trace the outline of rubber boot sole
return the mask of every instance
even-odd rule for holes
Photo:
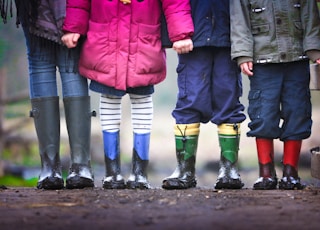
[[[38,189],[55,190],[63,189],[64,187],[64,182],[62,178],[54,177],[48,177],[41,181],[38,181],[37,186]]]
[[[163,181],[162,188],[169,190],[176,189],[185,189],[192,188],[196,187],[197,183],[196,179],[195,178],[188,180],[182,180],[178,178],[170,178]]]

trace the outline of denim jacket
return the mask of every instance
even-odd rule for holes
[[[246,61],[252,61],[255,63],[279,63],[297,61],[309,58],[305,55],[308,55],[310,59],[314,61],[320,57],[320,22],[318,9],[315,0],[230,0],[231,28],[231,35],[232,49],[231,54],[232,58],[237,60],[239,64]]]

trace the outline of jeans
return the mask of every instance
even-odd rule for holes
[[[287,63],[273,64],[256,64],[253,69],[254,75],[250,77],[250,89],[248,97],[249,101],[248,112],[251,121],[249,125],[250,130],[247,134],[247,136],[262,138],[274,139],[278,138],[283,141],[290,140],[301,140],[310,137],[312,124],[311,115],[311,105],[309,85],[310,78],[309,75],[309,61],[300,61]]]
[[[30,34],[27,28],[23,27],[26,41],[29,66],[29,76],[30,98],[36,98],[58,96],[57,77],[57,69],[59,70],[62,87],[62,97],[88,96],[88,86],[87,79],[81,76],[78,72],[79,48],[69,49],[66,47],[51,41]]]

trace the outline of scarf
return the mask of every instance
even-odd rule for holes
[[[51,49],[54,53],[58,47],[56,47],[62,45],[61,36],[63,35],[62,28],[65,16],[66,6],[66,0],[0,0],[0,16],[4,23],[6,23],[8,15],[13,16],[13,2],[15,2],[16,8],[16,23],[17,27],[20,25],[29,31],[30,35],[30,52],[34,52],[35,47],[40,47],[40,54],[42,49],[46,50]],[[80,53],[80,44],[77,48],[69,49],[66,53],[66,58],[65,71],[77,73],[78,71],[78,61]],[[44,55],[39,55],[39,60],[45,60],[52,61],[51,58],[55,58],[45,54]]]
[[[7,18],[9,12],[11,17],[13,16],[13,0],[0,0],[0,16],[5,24],[7,22]]]
[[[18,22],[29,29],[30,34],[52,41],[57,43],[62,44],[61,39],[60,39],[63,34],[62,29],[64,18],[65,18],[66,0],[15,0],[17,9]]]

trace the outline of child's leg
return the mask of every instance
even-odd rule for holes
[[[162,188],[167,189],[186,189],[190,188],[195,187],[197,183],[195,175],[195,168],[197,148],[198,144],[198,140],[200,129],[200,123],[196,123],[192,124],[176,124],[174,128],[176,151],[177,166],[174,172],[170,176],[165,178],[162,184]]]
[[[276,189],[277,185],[277,178],[274,163],[274,148],[273,139],[261,138],[256,138],[256,144],[258,157],[259,165],[259,176],[258,180],[254,183],[253,188],[257,190],[265,190]]]
[[[240,124],[222,124],[218,126],[218,130],[219,142],[221,150],[220,157],[220,162],[219,175],[215,187],[217,189],[241,189],[244,185],[241,180],[238,170],[238,157],[240,134]]]
[[[283,167],[283,177],[279,183],[279,189],[301,189],[305,186],[300,183],[300,179],[298,176],[298,163],[300,155],[302,140],[307,138],[311,135],[312,119],[311,120],[312,112],[311,97],[309,87],[309,60],[289,63],[284,67],[284,73],[283,88],[281,92],[281,114],[283,121],[281,128],[282,130],[280,140],[284,142]]]
[[[119,148],[120,142],[119,138],[121,117],[121,97],[117,96],[105,95],[102,94],[100,98],[100,120],[103,132],[103,138],[105,159],[106,175],[103,181],[103,188],[108,189],[121,189],[125,188],[125,183],[123,178],[121,174],[120,159],[120,153]]]
[[[146,189],[151,188],[147,179],[147,167],[149,160],[149,153],[150,135],[153,117],[153,104],[151,95],[143,95],[129,94],[131,101],[131,111],[133,131],[134,138],[133,143],[132,173],[128,179],[127,184],[127,188],[136,189],[134,188]]]
[[[282,189],[303,189],[304,187],[305,186],[300,183],[300,179],[298,175],[298,165],[300,154],[302,142],[302,140],[286,140],[288,141],[284,141],[284,145],[283,164],[283,177],[279,183],[279,188]]]

